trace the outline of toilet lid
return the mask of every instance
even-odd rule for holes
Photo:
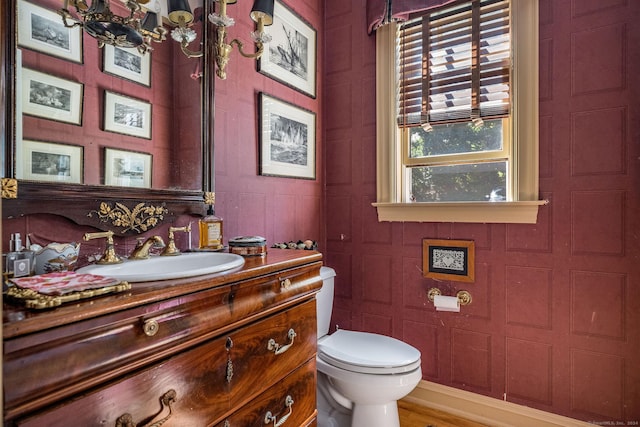
[[[343,330],[339,330],[318,342],[318,356],[325,362],[337,367],[351,371],[363,373],[386,374],[392,374],[412,371],[420,366],[420,351],[406,343],[391,337],[371,333]]]

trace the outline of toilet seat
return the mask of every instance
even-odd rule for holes
[[[420,367],[420,352],[408,344],[391,337],[371,333],[343,330],[339,330],[331,335],[321,338],[318,342],[318,357],[327,363],[339,368],[354,372],[371,374],[388,375],[410,372]]]

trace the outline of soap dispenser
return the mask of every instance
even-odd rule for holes
[[[11,233],[10,250],[6,255],[5,266],[5,273],[10,277],[19,277],[33,275],[35,268],[35,252],[30,250],[22,245],[21,233]]]
[[[219,250],[223,249],[223,219],[215,215],[214,205],[210,204],[208,208],[206,216],[199,221],[199,248],[205,250]]]

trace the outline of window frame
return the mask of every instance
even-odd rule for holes
[[[501,159],[511,159],[511,144],[512,133],[510,123],[510,118],[494,119],[495,120],[501,120],[503,129],[503,149],[460,153],[442,154],[430,156],[418,157],[411,157],[410,152],[410,144],[409,140],[410,136],[411,128],[407,127],[400,130],[403,158],[403,165],[408,166],[430,166],[445,165],[458,160],[470,160],[475,161]]]
[[[376,30],[376,97],[377,111],[376,138],[377,202],[372,204],[377,210],[379,221],[503,223],[537,223],[538,207],[547,204],[547,200],[538,200],[538,168],[539,164],[538,125],[538,81],[539,67],[538,44],[538,0],[519,0],[511,2],[512,42],[512,66],[514,70],[511,80],[513,111],[510,120],[512,134],[512,169],[513,201],[483,202],[402,202],[403,150],[401,132],[397,125],[396,97],[398,88],[395,61],[388,61],[389,57],[397,57],[396,40],[397,24],[393,22]]]
[[[510,117],[505,117],[493,120],[502,120],[503,134],[502,149],[473,152],[445,154],[439,155],[420,157],[411,157],[409,152],[410,150],[410,143],[409,139],[412,128],[408,127],[400,128],[399,135],[402,153],[401,176],[400,187],[401,185],[401,202],[408,203],[407,199],[410,192],[408,178],[413,167],[428,166],[448,166],[465,163],[474,162],[489,162],[505,160],[510,168],[513,163],[512,158],[512,141],[511,121]],[[506,188],[508,199],[513,199],[512,195],[514,186],[511,179],[507,179]],[[513,177],[513,173],[509,173],[507,178]]]

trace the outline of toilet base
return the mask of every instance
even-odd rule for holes
[[[397,404],[395,401],[382,405],[355,405],[353,409],[351,427],[400,427]]]
[[[334,408],[318,407],[318,427],[400,427],[398,411],[396,401],[386,405],[371,407],[364,405],[355,406],[353,412],[339,408]]]
[[[344,402],[340,405],[331,394],[329,387],[328,380],[324,373],[318,372],[317,404],[318,414],[317,422],[319,427],[400,427],[397,402],[393,401],[385,404],[365,405],[367,404],[356,404],[350,409],[346,408]],[[353,405],[351,401],[348,406]]]
[[[351,426],[352,414],[351,410],[348,409],[337,403],[329,394],[329,392],[326,387],[321,386],[320,384],[327,380],[322,373],[318,373],[318,380],[319,386],[317,389],[317,400],[318,420],[317,418],[318,427],[347,427]]]
[[[352,424],[352,420],[351,413],[347,411],[341,411],[340,409],[332,408],[321,408],[319,405],[318,412],[317,423],[318,427],[350,427]]]

